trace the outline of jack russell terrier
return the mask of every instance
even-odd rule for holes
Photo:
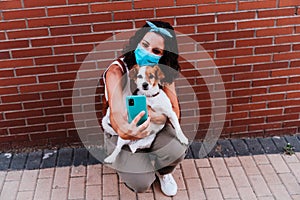
[[[160,80],[164,78],[164,75],[159,66],[146,66],[140,67],[136,64],[129,72],[129,77],[134,80],[137,86],[137,95],[145,95],[146,97],[147,105],[151,107],[155,112],[166,115],[171,123],[175,129],[176,136],[179,141],[183,144],[188,145],[188,140],[185,136],[180,126],[179,121],[175,112],[173,111],[171,103],[168,97],[165,93],[159,86]],[[111,155],[110,155],[104,159],[104,162],[109,163],[113,163],[120,152],[123,146],[127,144],[130,148],[133,153],[138,149],[149,148],[154,140],[157,133],[166,125],[162,124],[155,124],[150,122],[149,130],[151,130],[151,134],[144,138],[136,140],[125,140],[120,137],[118,137],[116,148],[114,150]]]

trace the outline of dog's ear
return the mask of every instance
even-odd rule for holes
[[[159,80],[161,80],[166,77],[165,76],[164,74],[158,65],[157,65],[153,67],[155,68],[155,72],[156,78]]]
[[[136,80],[139,68],[139,66],[138,65],[134,65],[130,71],[129,72],[129,78],[135,80]]]

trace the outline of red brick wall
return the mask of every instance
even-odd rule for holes
[[[203,46],[215,62],[224,82],[227,106],[227,113],[222,136],[227,137],[264,136],[299,133],[300,89],[300,15],[299,0],[262,0],[258,1],[214,0],[114,1],[84,0],[16,0],[0,2],[0,143],[9,147],[16,144],[27,145],[40,145],[79,142],[72,114],[72,90],[77,71],[88,53],[100,42],[121,32],[139,27],[148,19],[156,19],[168,21],[179,31],[194,39],[198,44]],[[201,138],[209,126],[211,105],[207,88],[200,75],[192,84],[199,100],[200,110],[200,124],[197,137]],[[191,72],[188,65],[182,60],[182,74],[188,78]],[[113,58],[114,54],[106,51],[105,58]],[[96,109],[101,112],[101,103],[96,103]],[[101,86],[97,93],[101,94]]]

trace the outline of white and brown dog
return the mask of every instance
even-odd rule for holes
[[[175,129],[176,136],[180,142],[187,145],[188,144],[188,140],[185,136],[180,126],[179,121],[175,112],[173,111],[171,103],[168,97],[165,93],[159,86],[160,80],[164,78],[164,75],[159,66],[146,66],[140,67],[136,64],[129,72],[129,77],[134,80],[137,86],[137,95],[145,95],[147,100],[147,105],[149,106],[157,113],[166,115],[171,123]],[[112,154],[105,158],[104,162],[109,163],[113,163],[124,145],[128,144],[133,154],[137,149],[148,148],[152,145],[151,144],[155,138],[157,133],[166,125],[162,124],[158,124],[150,123],[148,128],[152,131],[150,135],[142,139],[131,141],[133,140],[125,140],[120,137],[118,137],[117,145]]]

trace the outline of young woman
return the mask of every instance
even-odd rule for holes
[[[138,127],[137,123],[144,114],[142,111],[129,125],[127,118],[127,112],[125,104],[125,97],[132,94],[132,83],[129,79],[128,72],[135,64],[142,66],[159,64],[164,73],[165,77],[162,82],[163,88],[170,100],[173,108],[179,119],[180,115],[179,105],[175,89],[174,80],[178,74],[180,68],[178,62],[178,49],[176,37],[173,27],[169,23],[158,21],[147,21],[145,25],[135,33],[135,34],[129,41],[129,45],[124,48],[122,57],[111,64],[107,69],[104,75],[105,89],[106,98],[109,106],[106,114],[107,124],[112,127],[114,131],[117,135],[112,134],[105,130],[105,145],[108,155],[112,152],[115,147],[117,140],[117,136],[127,139],[134,140],[148,136],[150,132],[147,128],[150,122],[167,125],[158,133],[150,148],[146,149],[141,149],[133,154],[125,146],[112,166],[117,170],[118,174],[127,186],[136,192],[143,192],[147,190],[155,180],[156,175],[160,182],[162,192],[168,196],[174,196],[177,192],[177,185],[172,175],[175,168],[184,158],[187,147],[179,142],[175,137],[174,129],[167,121],[166,116],[158,114],[150,108],[148,119]]]

